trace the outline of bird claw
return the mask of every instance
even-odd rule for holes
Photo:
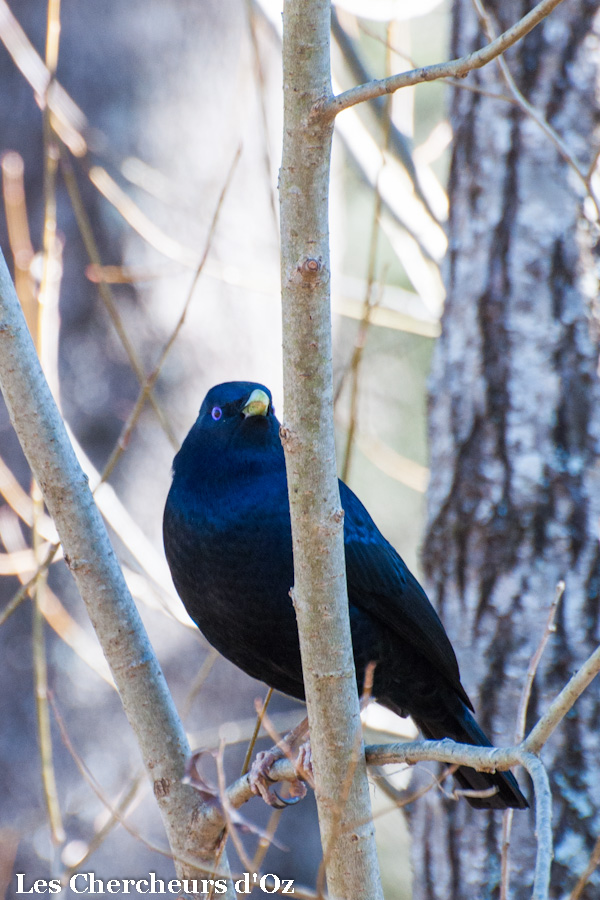
[[[266,804],[275,809],[282,809],[295,804],[306,796],[307,791],[306,787],[300,779],[290,782],[290,798],[282,798],[271,786],[276,783],[268,774],[271,767],[277,760],[283,757],[283,753],[278,747],[271,750],[258,752],[248,775],[249,784],[253,793],[261,797]],[[299,767],[299,772],[304,771],[304,767]]]
[[[272,750],[259,752],[256,756],[248,775],[249,784],[253,793],[258,796],[261,796],[266,804],[275,808],[283,808],[283,802],[276,792],[272,792],[270,788],[275,782],[268,774],[271,767],[280,756]]]
[[[300,747],[294,764],[296,772],[302,781],[307,781],[314,789],[314,784],[312,758],[312,753],[310,740],[306,740]]]
[[[304,788],[304,794],[293,795],[288,798],[284,798],[275,790],[269,793],[269,805],[275,809],[283,809],[297,804],[306,794],[306,788]],[[296,784],[300,785],[301,781],[297,781]]]

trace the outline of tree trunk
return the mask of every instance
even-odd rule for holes
[[[457,651],[463,678],[481,723],[496,744],[513,743],[518,705],[530,659],[539,643],[558,579],[565,578],[566,588],[553,634],[538,671],[529,706],[528,728],[598,642],[600,559],[597,540],[600,511],[600,393],[594,314],[596,215],[580,180],[536,122],[517,105],[457,88],[451,98],[455,142],[450,179],[451,220],[447,276],[448,298],[431,377],[430,438],[432,475],[424,556],[429,591]],[[563,5],[506,56],[517,87],[561,137],[583,171],[588,172],[598,144],[600,58],[598,51],[600,24],[597,2],[576,1]],[[476,811],[429,792],[413,812],[415,899],[480,900],[499,897],[502,815]],[[600,781],[598,684],[592,684],[541,754],[551,773],[554,807],[555,853],[551,897],[567,895],[586,866],[598,832]],[[512,898],[531,896],[535,842],[532,813],[516,812],[510,852]],[[453,8],[453,58],[485,43],[470,0],[457,0]],[[469,77],[469,83],[506,96],[509,91],[496,63]],[[528,3],[487,3],[499,31],[528,11]],[[594,875],[581,897],[597,897],[600,878]],[[522,771],[518,780],[529,789]]]

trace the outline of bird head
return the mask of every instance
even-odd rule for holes
[[[279,437],[279,423],[274,414],[271,393],[264,385],[251,382],[228,382],[217,385],[209,390],[201,406],[198,417],[174,462],[174,471],[180,466],[187,468],[184,459],[200,464],[205,463],[212,471],[257,465],[268,456],[283,454]]]
[[[246,435],[255,430],[266,431],[272,423],[274,416],[274,410],[270,391],[263,385],[251,382],[228,382],[213,387],[207,394],[200,409],[196,424],[216,435],[240,431]]]

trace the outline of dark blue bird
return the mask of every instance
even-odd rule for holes
[[[285,462],[269,390],[261,384],[231,381],[209,390],[197,419],[174,460],[172,484],[164,513],[164,545],[175,586],[188,612],[209,642],[227,658],[253,677],[286,694],[305,699],[295,612],[288,592],[293,583],[293,557]],[[475,745],[491,745],[471,714],[472,706],[461,684],[457,660],[443,626],[422,588],[392,546],[385,540],[361,502],[343,482],[339,486],[345,515],[344,536],[352,638],[358,684],[362,687],[366,665],[375,662],[373,694],[379,703],[402,716],[410,715],[427,739],[447,738]],[[462,787],[477,791],[498,788],[491,798],[467,798],[473,807],[498,809],[528,806],[511,773],[480,773],[463,766],[454,775]]]

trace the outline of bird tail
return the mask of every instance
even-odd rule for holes
[[[514,776],[509,772],[479,772],[472,768],[461,766],[454,772],[454,777],[462,789],[484,791],[494,787],[498,790],[493,796],[483,798],[466,796],[467,800],[472,807],[480,809],[503,809],[510,808],[523,809],[528,808],[529,804],[521,792]],[[439,740],[448,737],[458,742],[484,747],[488,747],[492,745],[467,708],[461,704],[461,710],[454,715],[450,726],[447,720],[441,723],[415,719],[416,724],[427,739]]]

